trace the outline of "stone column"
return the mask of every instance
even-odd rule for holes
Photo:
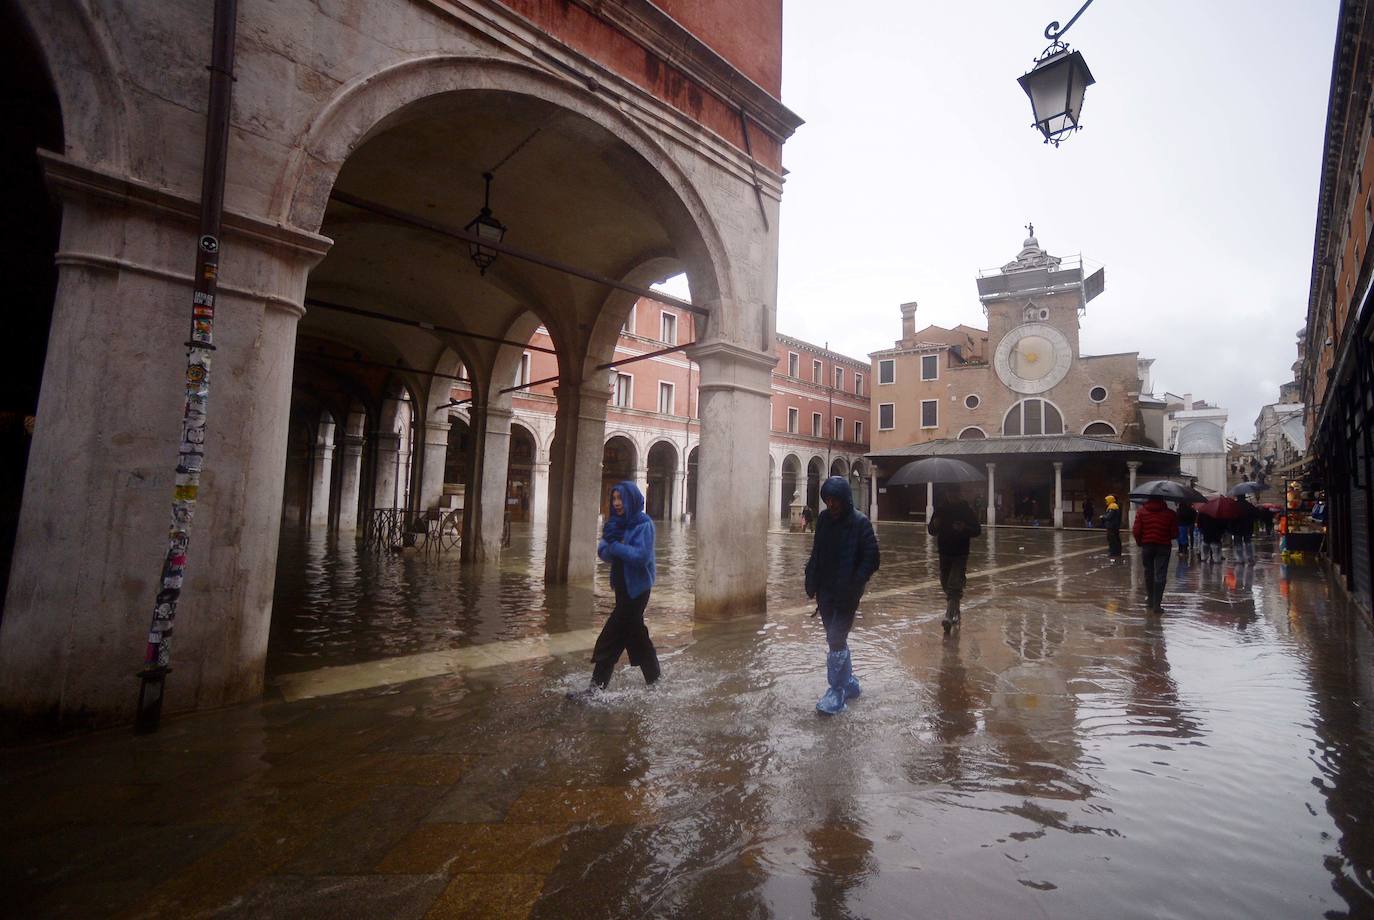
[[[437,509],[443,500],[444,473],[448,444],[448,435],[452,425],[445,419],[444,421],[426,421],[422,427],[424,443],[421,454],[420,493],[416,507],[422,509]]]
[[[987,501],[986,516],[988,525],[993,527],[996,523],[996,507],[995,500],[996,496],[995,475],[996,463],[986,463],[987,475]]]
[[[934,495],[933,482],[926,482],[926,489],[925,519],[928,524],[931,519],[934,511],[934,502],[933,497]]]
[[[474,549],[478,560],[499,558],[505,521],[511,420],[513,414],[510,409],[488,406],[481,414],[482,422],[474,447],[482,456],[482,475],[474,491],[480,492],[480,524],[477,531]]]
[[[1054,492],[1053,526],[1057,529],[1063,529],[1063,508],[1062,479],[1063,462],[1057,461],[1053,462],[1055,483]]]
[[[357,529],[358,518],[362,459],[365,439],[359,436],[345,435],[339,459],[340,468],[340,498],[337,528],[341,532],[353,531]]]
[[[532,492],[530,510],[532,527],[536,527],[547,523],[549,502],[548,497],[550,463],[546,458],[535,460],[532,469],[531,486]]]
[[[692,347],[687,355],[701,367],[699,398],[701,433],[698,461],[696,615],[703,616],[761,612],[766,609],[768,496],[758,485],[768,476],[768,443],[770,424],[771,374],[777,357],[719,340]]]
[[[674,475],[674,483],[673,506],[675,519],[679,521],[683,520],[687,509],[687,484],[686,453],[684,452],[678,468]]]
[[[59,272],[43,378],[0,636],[0,726],[22,731],[100,727],[132,721],[138,696],[134,671],[142,660],[168,545],[177,451],[181,436],[198,203],[171,190],[151,187],[44,153],[48,185],[62,200],[61,239],[55,261]],[[226,221],[223,232],[205,440],[205,458],[177,612],[164,711],[170,714],[252,700],[261,694],[275,577],[296,335],[308,271],[328,250],[328,239],[243,215]]]
[[[399,433],[378,431],[373,433],[374,457],[373,507],[380,509],[394,509],[402,506],[401,489],[399,482],[401,437]]]
[[[780,471],[775,471],[769,478],[769,512],[770,530],[772,524],[776,524],[782,517],[782,481]]]
[[[870,520],[876,523],[878,520],[878,492],[876,472],[870,474],[869,481]]]
[[[633,480],[647,503],[648,489],[648,474],[646,465],[640,465],[635,468],[633,472]],[[642,464],[644,458],[640,458]]]
[[[550,449],[549,507],[545,578],[547,583],[588,582],[595,576],[597,523],[599,517],[606,410],[610,395],[608,384],[602,381],[574,387],[560,386],[555,389],[558,405],[554,439]]]
[[[327,529],[329,522],[335,425],[331,422],[321,422],[313,449],[312,477],[309,519],[310,529]]]
[[[1140,461],[1127,461],[1129,478],[1128,493],[1125,499],[1125,506],[1127,510],[1126,526],[1128,530],[1132,528],[1134,523],[1136,507],[1134,503],[1130,501],[1130,493],[1135,491],[1137,483],[1137,477]]]

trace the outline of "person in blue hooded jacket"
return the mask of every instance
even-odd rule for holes
[[[634,482],[624,481],[613,487],[610,500],[611,509],[604,524],[598,547],[598,557],[611,564],[610,579],[615,597],[615,605],[595,644],[592,655],[594,666],[589,693],[606,688],[622,652],[628,652],[630,664],[641,668],[646,684],[652,685],[659,679],[661,671],[656,652],[644,620],[644,615],[655,579],[655,528],[652,520],[644,511],[644,497]]]
[[[821,485],[820,495],[827,509],[818,516],[811,554],[805,569],[805,587],[808,598],[816,598],[819,613],[825,627],[828,646],[827,677],[829,688],[815,706],[820,713],[831,715],[846,710],[846,700],[860,696],[860,686],[853,674],[851,653],[847,643],[860,600],[870,578],[879,568],[879,546],[870,520],[854,508],[850,486],[842,476],[831,476]]]

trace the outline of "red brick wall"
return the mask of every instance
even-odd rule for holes
[[[738,110],[606,20],[567,0],[499,0],[553,37],[622,76],[695,120],[741,150],[746,149]],[[681,0],[662,5],[669,12],[680,11],[679,21],[741,71],[771,91],[776,98],[780,91],[781,59],[781,5],[779,0]],[[749,132],[755,160],[773,170],[781,171],[781,144],[754,125]],[[757,73],[771,83],[765,83],[753,74]]]

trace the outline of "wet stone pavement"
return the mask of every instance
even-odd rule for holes
[[[799,588],[809,536],[771,535],[769,612],[693,624],[691,530],[665,527],[650,622],[663,651],[665,682],[650,691],[622,664],[608,693],[585,705],[563,699],[587,681],[587,651],[609,603],[606,590],[546,592],[538,577],[542,548],[522,537],[497,569],[465,572],[456,562],[372,556],[320,541],[284,539],[266,703],[165,721],[154,737],[115,732],[0,753],[0,914],[27,917],[827,917],[1148,917],[1273,918],[1370,916],[1374,909],[1372,634],[1313,566],[1282,566],[1264,542],[1254,567],[1173,563],[1163,617],[1145,615],[1138,564],[1109,565],[1098,533],[1003,529],[975,543],[962,628],[944,638],[933,547],[920,531],[880,524],[884,558],[851,641],[864,695],[835,719],[812,709],[824,686],[824,640]]]

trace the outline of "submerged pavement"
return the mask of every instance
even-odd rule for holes
[[[521,539],[499,566],[473,572],[449,560],[373,556],[320,541],[284,544],[265,704],[169,720],[151,737],[112,732],[0,754],[0,877],[6,913],[18,916],[433,917],[1342,917],[1374,912],[1374,718],[1374,638],[1315,566],[1282,566],[1262,541],[1256,566],[1173,564],[1162,618],[1144,613],[1139,564],[1109,565],[1099,532],[1003,529],[975,541],[961,629],[944,638],[934,545],[917,528],[879,524],[884,556],[850,643],[864,695],[831,720],[812,709],[824,688],[824,637],[799,588],[810,535],[770,535],[769,610],[717,622],[692,622],[692,531],[665,527],[649,620],[664,659],[664,683],[651,690],[622,663],[608,693],[585,705],[562,698],[587,682],[587,652],[609,604],[608,590],[544,590],[538,544]]]

